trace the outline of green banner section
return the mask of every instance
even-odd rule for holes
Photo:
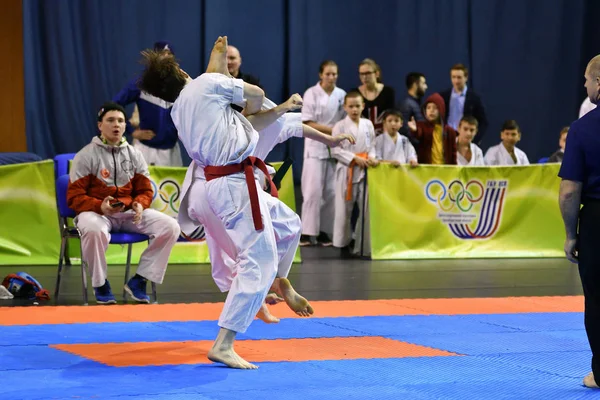
[[[58,265],[60,246],[60,235],[55,193],[54,162],[51,160],[41,162],[0,166],[0,261],[0,265]],[[181,188],[188,168],[160,167],[149,167],[154,193],[154,197],[151,207],[176,219],[181,198]],[[200,242],[178,242],[171,251],[169,263],[210,263],[206,242]],[[295,211],[295,196],[291,169],[285,174],[280,192],[280,199]],[[128,246],[110,245],[107,254],[107,263],[112,264],[125,264]],[[79,263],[80,254],[79,239],[70,239],[68,245],[68,255],[74,263]],[[141,254],[147,246],[146,242],[132,245],[132,263],[138,263]],[[301,262],[299,249],[294,262]],[[278,169],[282,163],[273,163],[274,168]]]
[[[60,237],[55,192],[54,165],[53,160],[39,162],[0,166],[0,264],[7,265],[40,264],[58,264]]]
[[[520,167],[480,167],[428,166],[394,168],[390,165],[383,165],[370,169],[368,173],[372,252],[372,259],[496,258],[512,258],[563,257],[564,230],[558,204],[558,193],[560,180],[557,176],[560,165],[555,164],[545,164]]]

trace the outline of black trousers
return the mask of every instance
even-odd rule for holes
[[[585,202],[583,207],[580,212],[579,225],[578,247],[579,259],[579,271],[585,299],[585,327],[592,353],[592,369],[596,381],[600,386],[600,201],[594,200]]]

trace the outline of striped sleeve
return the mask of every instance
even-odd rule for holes
[[[88,189],[92,187],[93,181],[97,179],[92,172],[91,165],[91,160],[87,153],[87,147],[77,153],[71,165],[69,185],[67,191],[67,205],[78,214],[87,211],[92,211],[102,215],[103,213],[101,209],[102,200],[89,196]]]

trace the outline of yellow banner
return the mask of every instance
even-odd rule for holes
[[[560,180],[557,176],[559,165],[549,164],[514,167],[478,167],[432,166],[425,165],[413,168],[403,166],[399,169],[387,164],[369,169],[368,174],[372,255],[373,259],[492,258],[518,258],[563,257],[564,230],[558,204],[558,192]]]

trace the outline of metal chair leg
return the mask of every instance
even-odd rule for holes
[[[60,288],[62,271],[65,253],[65,246],[67,239],[64,235],[61,240],[60,254],[59,259],[58,269],[55,288],[55,292],[54,294],[55,300],[58,300]]]
[[[81,267],[82,285],[83,291],[84,305],[88,305],[88,300],[87,277],[86,273],[87,267],[86,261],[83,258],[83,252],[81,246],[81,240],[80,240],[81,262]]]
[[[127,258],[124,281],[124,288],[127,283],[128,283],[130,271],[131,259],[132,248],[133,244],[129,243],[128,245]],[[127,301],[125,288],[124,290],[123,288],[123,297],[124,301]]]

